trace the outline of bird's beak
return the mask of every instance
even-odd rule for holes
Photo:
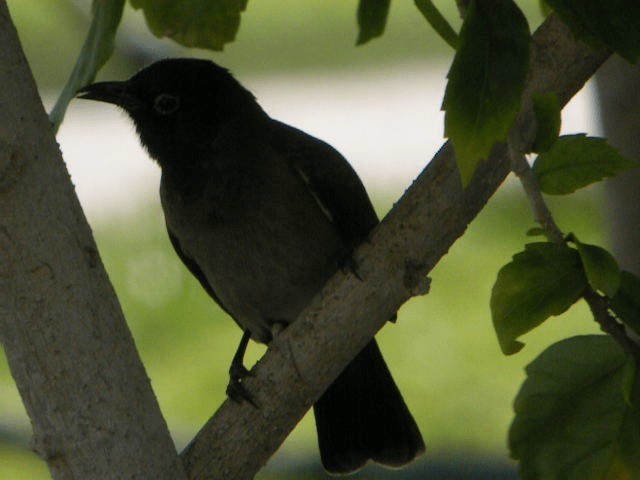
[[[101,82],[88,85],[80,89],[76,94],[77,98],[82,99],[94,100],[113,104],[121,107],[127,110],[133,110],[141,105],[140,101],[129,89],[128,82],[110,81],[112,82]]]

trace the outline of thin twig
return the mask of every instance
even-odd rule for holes
[[[524,153],[514,152],[511,148],[510,152],[512,164],[512,170],[519,179],[522,185],[533,212],[535,221],[540,224],[549,240],[555,243],[561,244],[565,243],[564,235],[557,225],[543,197],[532,169],[526,159]]]
[[[512,169],[520,181],[533,211],[535,220],[540,224],[549,240],[554,243],[561,244],[566,244],[566,238],[556,223],[551,212],[546,203],[539,187],[534,173],[526,159],[524,154],[510,150]],[[602,331],[608,334],[628,353],[640,363],[640,346],[629,337],[624,326],[611,315],[607,298],[601,295],[589,285],[582,294],[592,313],[595,321],[599,324]]]
[[[608,303],[606,298],[599,294],[592,288],[588,287],[583,296],[589,307],[596,321],[600,326],[601,330],[610,335],[625,351],[633,356],[637,363],[640,363],[640,346],[630,338],[624,325],[616,320],[610,313]]]

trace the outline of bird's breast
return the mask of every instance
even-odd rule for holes
[[[303,183],[292,173],[284,169],[280,174],[258,175],[240,182],[229,182],[225,185],[212,179],[202,190],[199,197],[187,199],[169,187],[163,176],[161,195],[168,227],[177,238],[186,255],[196,262],[222,304],[242,327],[251,330],[257,340],[268,341],[270,325],[274,322],[292,322],[336,269],[347,253],[344,243],[327,217]]]

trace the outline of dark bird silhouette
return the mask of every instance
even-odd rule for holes
[[[378,219],[360,179],[345,159],[331,146],[303,132],[269,117],[252,96],[228,71],[209,61],[190,59],[168,59],[153,64],[126,81],[96,83],[81,89],[78,97],[112,103],[124,109],[132,119],[143,144],[162,169],[160,194],[169,236],[178,255],[208,293],[240,326],[245,333],[231,367],[230,397],[252,401],[241,380],[248,373],[241,361],[249,338],[269,344],[274,326],[290,324],[377,224]],[[399,468],[424,451],[423,439],[388,369],[374,339],[353,360],[314,405],[321,460],[330,473],[347,473],[357,470],[370,460]]]

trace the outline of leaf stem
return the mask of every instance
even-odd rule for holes
[[[459,38],[457,33],[442,14],[436,7],[431,0],[413,0],[416,6],[431,26],[440,36],[445,42],[455,50],[457,50],[459,42]]]
[[[512,166],[512,170],[519,179],[522,185],[533,212],[535,220],[540,224],[549,240],[555,243],[564,244],[565,242],[564,234],[557,225],[543,197],[532,169],[526,159],[524,154],[510,150]]]
[[[92,4],[92,19],[90,28],[72,72],[62,92],[58,98],[49,116],[54,132],[57,132],[62,122],[69,104],[76,94],[79,88],[84,86],[93,81],[97,73],[110,57],[113,51],[116,32],[121,19],[124,7],[124,0],[111,0],[107,1],[95,0]]]
[[[531,207],[536,221],[542,226],[549,241],[559,244],[565,244],[567,239],[556,223],[539,187],[534,173],[523,153],[514,151],[510,145],[511,167],[513,172],[519,178]],[[632,355],[638,364],[640,364],[640,346],[629,337],[623,324],[619,322],[610,314],[609,309],[608,299],[597,292],[591,286],[587,286],[583,294],[584,299],[588,305],[593,315],[595,321],[599,324],[602,331],[610,335],[622,348],[626,352]]]
[[[640,364],[640,346],[630,338],[624,325],[617,321],[610,313],[607,299],[598,293],[591,287],[587,287],[583,295],[583,297],[587,303],[594,317],[595,321],[599,324],[602,331],[608,334],[622,347],[624,351],[632,355],[636,362],[636,364]]]

